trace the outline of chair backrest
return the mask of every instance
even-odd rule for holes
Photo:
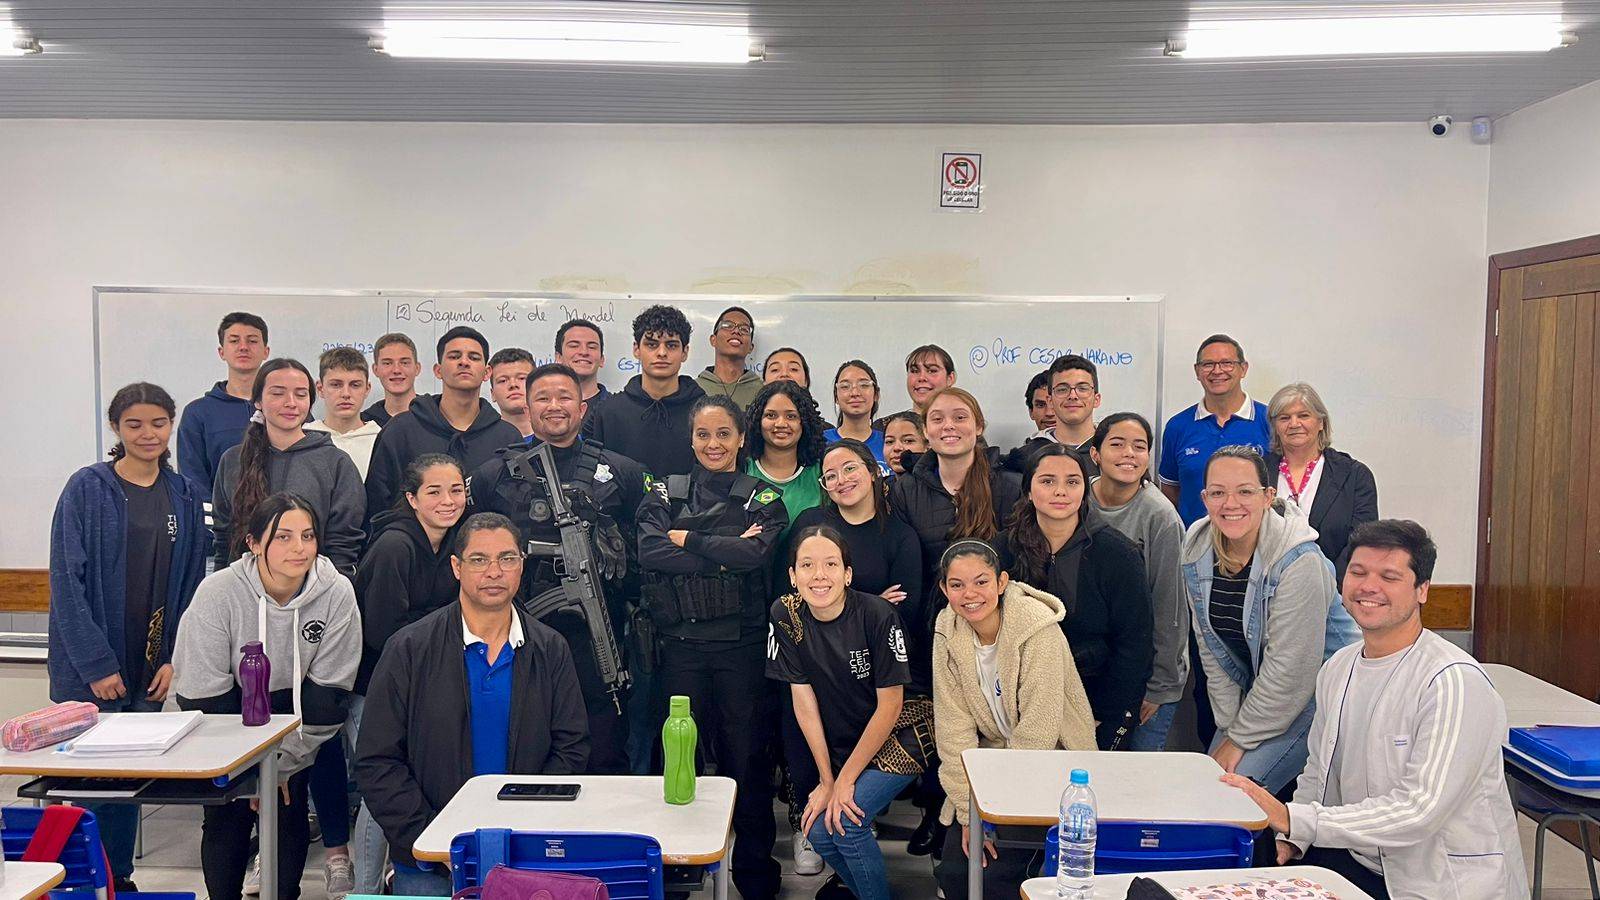
[[[63,865],[66,875],[57,890],[91,889],[103,897],[109,878],[97,820],[92,812],[85,811],[63,849],[58,861]],[[0,813],[3,817],[3,828],[0,832],[0,841],[6,860],[20,860],[39,825],[45,809],[31,806],[6,806]]]
[[[483,829],[458,835],[452,842],[450,853],[454,891],[481,884],[482,876],[499,863],[513,868],[552,871],[589,876],[604,883],[612,900],[664,900],[663,865],[658,841],[648,836],[622,833],[571,833],[513,832],[508,829]]]
[[[1190,823],[1142,823],[1101,821],[1097,830],[1095,870],[1097,874],[1122,874],[1174,870],[1245,868],[1253,863],[1253,835],[1240,826]],[[1059,839],[1057,826],[1051,826],[1046,835],[1043,875],[1054,877],[1058,864]]]

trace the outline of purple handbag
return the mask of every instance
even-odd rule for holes
[[[464,888],[453,895],[453,900],[574,900],[611,900],[605,883],[591,877],[557,872],[517,869],[498,863],[489,870],[480,886]]]

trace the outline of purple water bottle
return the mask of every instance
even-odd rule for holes
[[[243,644],[243,654],[239,669],[241,692],[242,721],[245,726],[257,726],[267,724],[270,718],[270,662],[263,652],[263,644],[257,640]]]

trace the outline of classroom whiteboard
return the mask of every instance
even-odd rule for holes
[[[694,376],[714,359],[707,339],[716,317],[731,304],[748,308],[756,322],[754,367],[772,350],[790,345],[805,354],[824,418],[835,419],[831,385],[836,367],[846,359],[859,358],[873,366],[881,386],[880,415],[910,407],[904,387],[904,356],[914,346],[936,342],[955,358],[958,385],[975,393],[984,408],[989,444],[1012,448],[1034,431],[1022,396],[1030,378],[1061,354],[1079,352],[1098,364],[1103,402],[1099,416],[1126,409],[1140,412],[1160,428],[1164,305],[1159,295],[1021,297],[652,295],[546,294],[391,291],[274,291],[184,288],[98,287],[93,294],[97,391],[94,413],[102,454],[110,440],[103,422],[107,403],[121,385],[146,380],[166,388],[181,408],[227,374],[216,352],[216,328],[224,314],[238,309],[261,315],[268,323],[271,355],[296,357],[315,374],[318,354],[333,346],[353,346],[371,357],[373,341],[386,332],[402,331],[415,340],[423,370],[416,387],[420,393],[437,393],[440,384],[432,373],[437,338],[456,324],[468,324],[485,334],[493,351],[510,345],[525,348],[541,363],[553,360],[555,331],[575,316],[593,320],[604,329],[606,362],[602,382],[618,390],[638,371],[631,353],[631,320],[648,305],[665,302],[684,310],[694,329],[684,374]]]

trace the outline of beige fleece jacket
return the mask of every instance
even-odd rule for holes
[[[940,759],[939,776],[948,798],[940,814],[941,822],[968,822],[969,789],[960,757],[963,750],[976,747],[995,748],[1097,750],[1093,715],[1067,641],[1059,625],[1065,614],[1065,606],[1057,597],[1013,580],[1001,596],[997,659],[1003,701],[1015,725],[1008,743],[996,726],[977,674],[976,632],[947,606],[937,616],[933,645],[933,692],[935,707],[935,736]]]

